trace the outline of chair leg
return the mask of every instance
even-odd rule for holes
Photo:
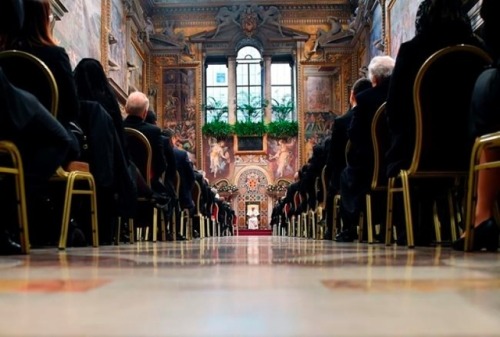
[[[94,178],[91,176],[89,177],[88,178],[88,182],[91,187],[90,186],[91,194],[90,192],[91,212],[92,231],[93,241],[93,247],[99,247],[98,228],[97,208],[96,191]]]
[[[119,245],[120,241],[121,228],[121,224],[122,218],[120,217],[118,217],[117,228],[115,232],[115,245]]]
[[[393,225],[392,226],[393,204],[393,197],[395,181],[395,178],[391,177],[393,178],[389,178],[388,183],[386,213],[386,229],[385,242],[386,246],[387,246],[391,245]]]
[[[65,197],[64,201],[65,199],[63,210],[61,229],[59,244],[58,248],[63,251],[66,247],[68,229],[70,218],[70,214],[72,199],[72,193],[74,185],[75,177],[71,172],[66,185]]]
[[[363,242],[364,223],[364,213],[362,212],[360,212],[358,220],[358,242],[361,243]]]
[[[436,201],[434,201],[433,204],[433,222],[435,234],[436,242],[437,244],[441,244],[442,242],[441,230],[441,226],[440,221],[438,216],[437,205]]]
[[[162,241],[166,241],[166,226],[167,218],[166,220],[164,214],[161,210],[160,212],[161,230],[161,239]]]
[[[157,220],[158,222],[158,211],[156,207],[153,207],[153,221],[152,232],[153,230],[152,237],[152,241],[155,243],[157,241],[158,225]],[[150,236],[146,235],[146,239]]]
[[[15,176],[16,186],[17,205],[18,215],[18,220],[20,236],[20,240],[21,250],[23,254],[29,254],[30,250],[29,236],[28,227],[28,222],[26,200],[25,192],[24,179],[24,175],[22,169],[18,168],[19,173]],[[21,158],[17,161],[20,162]]]
[[[128,219],[129,231],[129,236],[130,244],[134,244],[135,240],[134,225],[134,219],[130,218],[132,219]]]
[[[406,222],[406,226],[407,242],[408,248],[414,248],[414,239],[413,230],[412,215],[410,195],[408,176],[406,171],[401,171],[401,175],[403,194],[404,207]]]
[[[453,242],[457,240],[457,224],[459,212],[455,210],[454,203],[454,199],[451,191],[449,191],[448,194],[448,205],[450,216],[450,229],[451,241]]]
[[[373,235],[373,217],[371,205],[371,196],[368,192],[368,194],[366,194],[366,214],[367,214],[366,218],[367,228],[368,242],[369,244],[373,244],[374,240]]]

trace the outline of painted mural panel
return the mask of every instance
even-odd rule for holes
[[[129,43],[128,60],[128,76],[129,92],[136,91],[143,91],[143,76],[144,62],[143,58],[133,43]]]
[[[56,23],[54,29],[54,36],[59,41],[61,46],[65,48],[69,56],[73,69],[82,58],[90,57],[99,60],[101,56],[100,47],[101,25],[101,0],[73,0],[71,1],[66,1],[65,5],[69,12],[62,17],[62,21]]]
[[[382,8],[379,2],[374,5],[376,6],[372,13],[373,13],[372,20],[372,25],[370,35],[370,58],[375,56],[382,55],[384,51],[383,46],[384,40],[383,42],[382,31],[383,26],[382,23]]]
[[[176,134],[178,143],[177,145],[188,152],[192,161],[196,164],[196,86],[192,84],[196,82],[196,72],[195,68],[169,68],[163,70],[162,85],[162,103],[164,101],[161,124],[162,128],[171,128]]]
[[[415,34],[415,22],[416,14],[420,1],[410,0],[390,0],[388,8],[388,24],[390,36],[390,56],[395,58],[399,49],[400,44],[413,38]]]
[[[282,178],[288,178],[292,180],[297,166],[297,141],[295,137],[290,140],[268,138],[268,154],[269,168],[273,175],[275,180]]]
[[[204,166],[207,178],[213,182],[223,179],[229,179],[234,173],[234,163],[233,138],[221,139],[218,140],[212,137],[204,137],[203,142],[204,142],[203,147],[204,150],[203,155]]]
[[[318,112],[331,111],[333,102],[332,93],[332,78],[324,76],[308,76],[306,82],[306,111],[311,112]]]
[[[120,88],[126,92],[127,88],[126,85],[127,75],[126,52],[126,36],[125,15],[122,0],[112,0],[111,13],[111,33],[114,40],[109,46],[109,58],[111,64],[109,76]]]

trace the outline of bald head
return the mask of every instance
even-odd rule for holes
[[[149,108],[149,101],[147,97],[143,92],[135,91],[128,96],[125,108],[127,114],[129,115],[136,116],[140,117],[144,119],[146,115]]]

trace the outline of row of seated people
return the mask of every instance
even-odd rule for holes
[[[453,87],[452,96],[444,96],[442,86],[446,81],[427,82],[423,90],[432,100],[432,121],[425,119],[422,128],[428,133],[439,125],[443,128],[441,134],[433,133],[433,147],[442,150],[434,152],[426,164],[436,167],[440,165],[449,167],[456,163],[456,168],[468,167],[473,142],[478,136],[500,130],[498,119],[498,74],[499,42],[493,36],[492,31],[499,26],[493,12],[498,13],[498,2],[483,1],[481,15],[485,20],[482,40],[474,34],[468,16],[459,0],[425,0],[420,3],[416,21],[416,37],[402,44],[396,60],[386,56],[375,56],[368,65],[368,79],[361,79],[354,84],[351,93],[351,108],[346,114],[335,119],[331,136],[325,143],[329,153],[326,169],[327,184],[328,188],[325,210],[329,237],[341,242],[352,242],[362,235],[357,229],[361,215],[366,212],[366,196],[370,191],[374,164],[374,151],[371,136],[371,126],[376,112],[386,103],[382,117],[387,131],[383,136],[388,138],[388,146],[379,163],[386,180],[400,178],[402,173],[408,171],[413,164],[415,149],[420,139],[416,139],[417,122],[415,118],[414,93],[414,83],[420,69],[435,52],[461,44],[467,44],[481,60],[468,66],[462,65],[461,71],[442,63],[439,78],[444,79]],[[453,202],[459,214],[466,186],[456,186],[456,180],[448,179],[421,180],[418,184],[412,184],[412,200],[411,207],[418,211],[413,213],[415,226],[409,229],[403,225],[408,222],[400,208],[395,207],[386,215],[394,217],[398,236],[394,239],[400,244],[409,244],[408,230],[416,233],[416,245],[427,245],[444,240],[453,241],[453,249],[464,250],[464,232],[460,238],[453,237],[453,225],[454,215],[445,208],[450,206],[449,192],[455,189]],[[475,232],[473,250],[497,250],[499,230],[494,218],[494,210],[499,189],[499,171],[491,169],[479,173],[478,196],[474,224]],[[298,181],[290,186],[286,197],[277,204],[287,210],[289,215],[296,216],[304,209],[293,209],[297,203],[291,202],[294,189],[298,189],[303,196],[306,189],[300,189],[301,173]],[[444,128],[454,119],[460,123],[461,134],[450,140]],[[373,209],[386,210],[387,194],[375,200]],[[336,206],[333,196],[339,196],[340,223],[334,223],[333,215]],[[488,52],[493,60],[493,68],[482,72],[488,63],[484,51]],[[381,219],[380,223],[383,230],[387,219]],[[437,224],[437,231],[432,229],[432,223]],[[393,203],[403,202],[396,198]],[[496,155],[490,151],[486,156]]]
[[[172,160],[167,164],[162,150],[153,154],[155,158],[151,190],[140,190],[141,178],[137,180],[125,139],[125,126],[141,128],[143,122],[135,117],[138,103],[148,105],[147,98],[143,93],[133,93],[127,102],[128,121],[123,121],[118,102],[101,64],[95,59],[82,59],[72,72],[68,56],[64,49],[56,45],[51,33],[50,1],[8,0],[1,3],[0,51],[21,50],[35,56],[47,66],[54,78],[58,91],[59,99],[55,108],[50,105],[40,89],[43,85],[21,69],[6,68],[1,72],[2,90],[2,108],[0,139],[13,141],[21,152],[25,169],[30,239],[32,246],[53,244],[60,229],[59,222],[60,194],[49,181],[58,167],[90,171],[95,179],[98,206],[99,240],[101,244],[111,243],[115,238],[118,219],[135,217],[137,210],[137,193],[143,193],[156,205],[165,206],[171,193],[170,184],[175,167]],[[2,212],[5,216],[0,229],[0,249],[2,253],[17,253],[20,247],[16,242],[17,222],[8,194],[1,193]],[[89,209],[75,204],[73,232],[69,239],[73,245],[85,244],[82,230],[76,224],[86,214]],[[193,202],[188,195],[179,195],[180,206],[193,209]],[[27,92],[12,85],[11,79],[26,86]],[[155,137],[162,134],[160,129],[153,132]],[[166,180],[160,180],[165,173]],[[30,81],[34,85],[26,85]],[[7,184],[3,178],[1,182]]]

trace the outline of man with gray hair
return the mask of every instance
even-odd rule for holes
[[[368,67],[368,75],[373,87],[356,94],[357,108],[353,114],[348,133],[349,140],[351,145],[346,155],[347,164],[340,177],[340,192],[341,198],[340,213],[343,225],[342,231],[336,236],[335,240],[341,242],[353,242],[357,236],[356,229],[359,219],[360,212],[364,209],[365,194],[369,191],[374,164],[373,159],[373,147],[371,137],[371,126],[374,115],[380,106],[386,101],[390,78],[395,62],[390,56],[376,56],[371,61]]]
[[[167,170],[167,163],[164,155],[163,140],[161,130],[158,126],[145,122],[149,107],[149,101],[147,97],[143,92],[135,91],[130,94],[126,102],[125,109],[128,116],[124,119],[124,127],[127,127],[135,129],[143,133],[150,143],[152,150],[152,172],[151,187],[153,191],[158,194],[166,194],[166,189],[161,180],[162,174]]]

